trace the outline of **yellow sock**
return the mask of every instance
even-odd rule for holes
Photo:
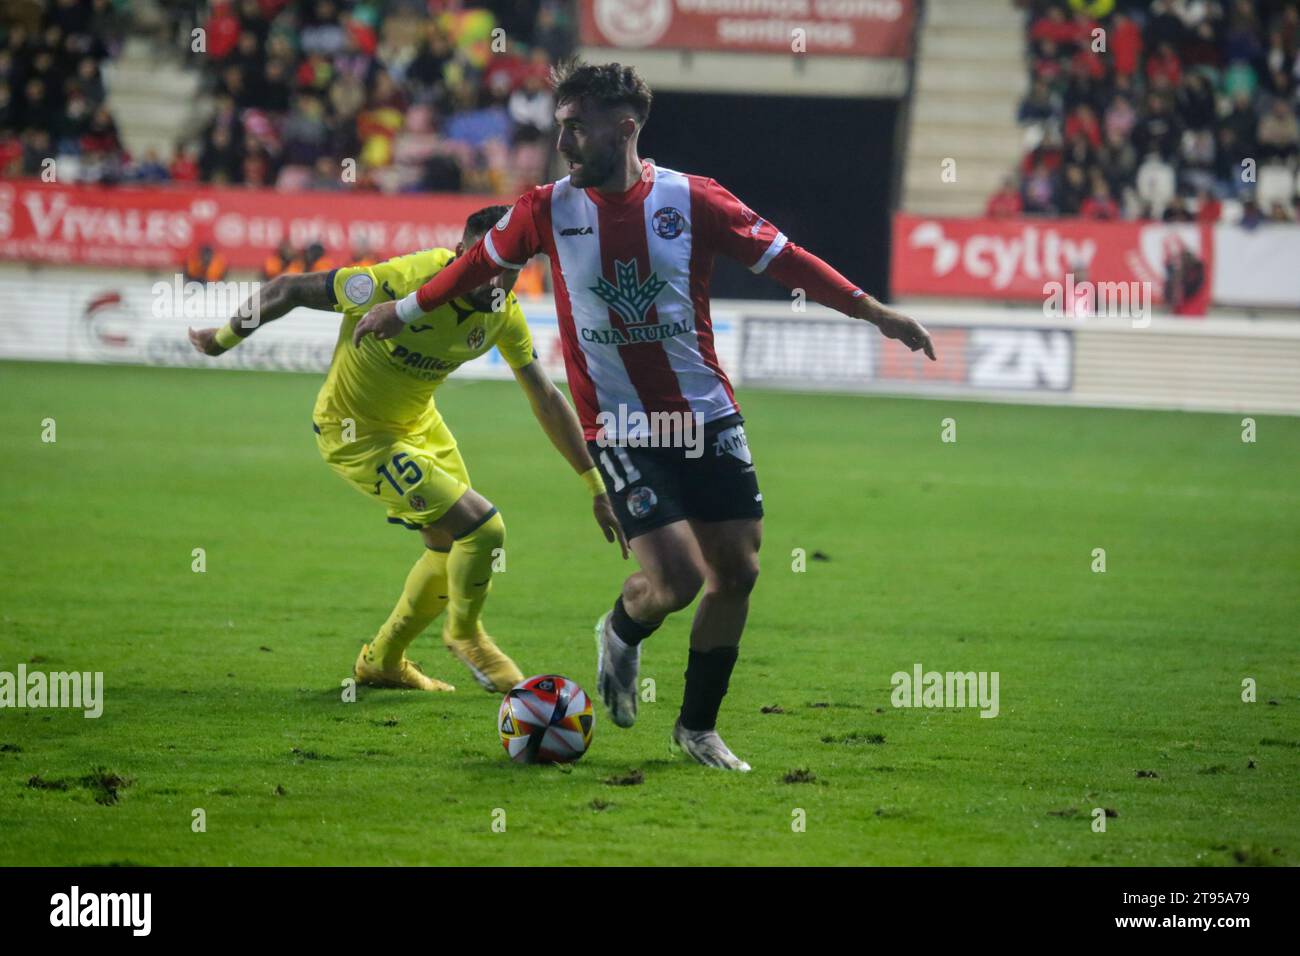
[[[448,553],[426,549],[409,572],[401,595],[395,607],[370,645],[367,660],[387,670],[397,667],[400,663],[405,650],[414,640],[448,605]]]
[[[493,512],[490,518],[471,532],[455,540],[447,565],[450,602],[448,610],[448,630],[452,639],[464,639],[474,636],[490,585],[496,551],[503,546],[505,538],[505,524],[499,513]]]

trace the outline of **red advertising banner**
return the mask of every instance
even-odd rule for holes
[[[0,260],[138,268],[175,268],[195,245],[208,242],[224,255],[232,269],[257,269],[285,237],[298,249],[318,241],[335,260],[346,260],[358,239],[365,240],[373,256],[382,257],[434,246],[454,247],[459,240],[468,214],[500,200],[470,195],[394,195],[353,192],[284,193],[267,190],[200,188],[128,188],[48,184],[37,181],[0,181]]]
[[[1097,309],[1096,296],[1143,295],[1149,303],[1186,315],[1204,314],[1210,301],[1213,270],[1213,235],[1211,227],[1193,223],[1103,222],[1080,220],[1004,220],[931,218],[897,213],[893,227],[891,286],[893,294],[1045,302],[1060,298],[1064,315],[1073,312],[1074,301],[1093,296],[1084,308]]]
[[[909,54],[916,0],[580,0],[580,37],[584,45],[633,49],[653,48],[758,53],[807,53],[861,57],[903,58]]]

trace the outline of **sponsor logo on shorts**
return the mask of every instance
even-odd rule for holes
[[[649,516],[657,506],[657,496],[651,488],[644,486],[630,490],[627,496],[627,506],[630,514],[635,518],[643,518]]]
[[[368,273],[358,273],[350,277],[345,281],[343,289],[345,297],[354,304],[361,305],[369,301],[373,294],[375,284],[373,279]]]
[[[673,207],[663,207],[654,213],[652,221],[652,227],[657,235],[664,239],[671,240],[681,235],[684,229],[685,222],[683,214],[677,209]]]
[[[419,511],[422,511],[426,509],[426,501],[421,495],[413,494],[408,497],[408,501],[412,509]]]
[[[752,457],[747,444],[747,439],[742,425],[737,425],[720,431],[714,440],[714,449],[715,457],[720,457],[724,454],[729,454],[746,464],[752,464]]]
[[[485,340],[485,330],[480,326],[475,326],[469,333],[466,340],[468,346],[473,349],[477,349],[481,347]]]

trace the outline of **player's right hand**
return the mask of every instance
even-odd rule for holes
[[[372,334],[379,340],[391,339],[402,331],[404,324],[398,315],[395,301],[386,301],[373,306],[356,325],[353,335],[353,345],[359,348],[365,335]]]
[[[217,328],[210,328],[200,329],[188,328],[189,339],[194,348],[202,354],[215,357],[223,354],[227,350],[216,342]]]
[[[621,549],[623,559],[627,559],[629,555],[629,549],[625,535],[615,513],[609,497],[607,493],[593,497],[593,511],[595,518],[607,541],[612,543],[617,541]]]

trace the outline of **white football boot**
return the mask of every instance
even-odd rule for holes
[[[596,683],[599,696],[607,709],[613,722],[619,727],[628,728],[634,724],[637,714],[637,679],[639,671],[640,645],[626,645],[613,630],[611,622],[612,611],[602,616],[595,625],[595,636],[598,654]]]
[[[698,731],[689,730],[683,727],[679,718],[673,730],[671,740],[671,749],[685,753],[701,764],[719,769],[747,772],[751,771],[750,765],[736,756],[719,736],[716,730]]]

